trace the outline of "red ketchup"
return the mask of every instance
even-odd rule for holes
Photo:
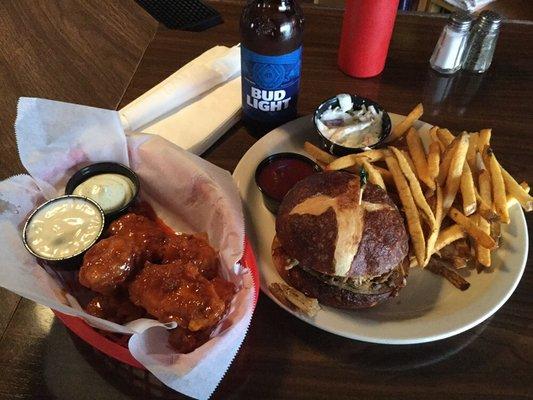
[[[263,167],[259,172],[257,179],[257,183],[264,193],[276,200],[281,201],[288,191],[299,181],[317,172],[315,165],[309,161],[295,157],[287,156],[274,159]]]

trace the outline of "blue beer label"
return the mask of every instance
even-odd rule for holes
[[[242,102],[244,115],[251,119],[267,123],[284,122],[295,117],[300,78],[302,47],[284,55],[272,56],[263,55],[253,52],[241,45]]]

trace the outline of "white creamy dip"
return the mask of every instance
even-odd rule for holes
[[[25,236],[27,245],[36,255],[45,259],[57,260],[68,258],[81,253],[90,247],[100,235],[103,229],[104,221],[101,212],[95,204],[89,200],[77,197],[60,197],[40,207],[31,217],[25,228]]]
[[[114,173],[105,173],[97,175],[91,177],[76,187],[73,194],[90,198],[99,204],[105,213],[116,211],[128,204],[135,194],[135,187],[133,182],[127,177],[123,175]]]
[[[339,94],[337,97],[339,105],[334,108],[330,107],[321,114],[316,121],[318,128],[322,134],[331,141],[342,146],[354,148],[361,148],[370,146],[379,142],[382,131],[382,123],[383,111],[378,111],[372,106],[366,107],[364,104],[361,109],[354,109],[351,95],[345,94]]]

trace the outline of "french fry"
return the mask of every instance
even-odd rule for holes
[[[317,161],[323,164],[329,164],[335,161],[336,157],[319,148],[311,143],[306,141],[304,144],[304,150],[313,158]]]
[[[479,172],[485,169],[486,169],[486,167],[482,157],[482,153],[483,149],[482,149],[476,152],[475,160],[476,160],[475,166],[475,170]]]
[[[385,184],[380,174],[371,163],[370,164],[367,160],[363,160],[363,164],[362,164],[368,175],[368,178],[369,182],[379,186],[383,189],[386,190]]]
[[[479,193],[481,197],[488,205],[492,205],[492,196],[491,181],[489,172],[485,168],[479,172],[478,179]]]
[[[446,211],[450,208],[455,198],[460,185],[461,177],[468,147],[469,135],[464,133],[460,135],[456,151],[451,160],[446,181],[444,194],[443,207]]]
[[[449,211],[448,216],[453,220],[464,228],[470,237],[471,236],[476,242],[476,243],[486,248],[491,250],[497,248],[497,243],[487,234],[479,228],[474,220],[467,217],[458,210],[452,207]],[[479,218],[483,218],[480,215]]]
[[[440,128],[437,126],[433,126],[429,129],[428,134],[430,138],[430,143],[436,141],[438,142],[439,140],[437,134],[437,130]]]
[[[507,206],[507,200],[504,181],[502,174],[502,171],[498,162],[491,149],[486,150],[489,164],[488,165],[490,173],[491,179],[492,195],[494,208],[496,212],[500,217],[501,222],[506,224],[510,222]]]
[[[387,141],[389,143],[394,141],[398,139],[406,133],[412,126],[414,122],[420,118],[423,114],[423,106],[420,102],[406,117],[406,118],[392,128],[392,132]]]
[[[426,262],[429,263],[431,260],[433,255],[437,253],[445,247],[452,243],[456,241],[467,237],[467,234],[464,228],[457,224],[454,224],[439,232],[438,237],[432,249],[427,258]],[[410,260],[410,268],[417,266],[417,260],[413,256]],[[427,266],[427,264],[424,265]]]
[[[412,128],[411,128],[407,134],[406,138],[409,151],[415,167],[417,174],[421,181],[425,183],[427,187],[433,190],[435,189],[435,181],[430,178],[428,168],[427,162],[424,149],[420,138],[417,132]]]
[[[446,146],[441,142],[437,135],[437,130],[440,129],[436,126],[434,126],[429,130],[429,134],[431,139],[431,143],[435,142],[437,143],[439,147],[440,153],[443,153],[445,149]]]
[[[487,268],[491,266],[491,257],[490,250],[484,247],[477,243],[476,242],[475,248],[476,258],[478,262],[482,265]],[[491,231],[491,224],[486,220],[477,214],[474,219],[478,226],[485,234],[490,235]]]
[[[436,198],[434,215],[435,217],[435,225],[428,236],[426,250],[426,257],[423,267],[427,266],[434,251],[439,234],[442,220],[443,218],[443,211],[442,204],[443,198],[442,189],[439,185],[436,188]]]
[[[503,168],[501,168],[501,171],[507,193],[518,201],[525,211],[533,211],[533,196],[529,195],[528,190],[524,189],[521,185],[517,183],[515,179]],[[526,186],[529,187],[526,182]]]
[[[464,258],[457,256],[455,257],[453,257],[452,262],[454,268],[457,269],[461,269],[466,267],[467,265],[467,260]]]
[[[365,152],[356,154],[352,154],[341,157],[328,164],[327,169],[330,170],[339,170],[348,168],[355,165],[362,164],[363,158],[370,162],[373,162],[381,160],[384,158],[384,154],[382,150],[370,150]]]
[[[444,186],[448,173],[448,172],[452,159],[456,152],[459,143],[459,139],[457,138],[448,146],[447,146],[442,156],[441,157],[441,161],[439,167],[439,173],[437,177],[437,185]]]
[[[326,166],[326,170],[340,170],[347,169],[351,167],[356,166],[357,162],[360,161],[360,157],[358,157],[358,154],[351,154],[349,155],[337,158]]]
[[[401,150],[401,151],[408,163],[411,169],[415,175],[419,179],[414,163],[411,157],[407,151],[403,150]]]
[[[445,146],[449,146],[453,141],[455,137],[449,130],[444,128],[441,128],[437,130],[437,135],[441,141]]]
[[[315,160],[316,164],[323,170],[325,170],[327,168],[327,164],[320,162],[319,160]]]
[[[306,296],[305,294],[284,283],[270,283],[269,288],[270,292],[282,303],[287,307],[311,317],[315,316],[320,309],[321,309],[317,299]]]
[[[489,222],[499,222],[500,218],[496,212],[491,208],[491,206],[486,203],[477,190],[478,189],[475,189],[476,199],[478,203],[477,210],[478,213]]]
[[[436,241],[432,254],[439,251],[449,244],[466,237],[467,234],[464,228],[461,225],[455,224],[448,227],[440,232]]]
[[[508,209],[515,205],[516,204],[521,205],[515,197],[509,197],[511,196],[507,197],[507,207]]]
[[[491,133],[491,129],[481,129],[479,133],[477,143],[477,150],[481,152],[486,146],[490,146]]]
[[[454,243],[455,251],[457,256],[462,258],[468,260],[472,257],[472,254],[470,245],[466,239],[461,240]]]
[[[456,287],[462,291],[467,290],[471,285],[457,272],[450,268],[450,264],[444,260],[436,258],[434,258],[431,263],[428,264],[427,269],[432,272],[443,277]]]
[[[438,141],[433,141],[429,147],[429,151],[427,160],[428,168],[429,175],[432,180],[436,180],[438,176],[440,159],[440,149]]]
[[[394,183],[392,175],[390,171],[384,168],[380,167],[376,165],[373,165],[374,168],[381,176],[386,185],[393,185]]]
[[[472,214],[476,211],[477,203],[473,178],[468,162],[463,163],[463,172],[460,179],[460,188],[463,204],[463,208],[464,214],[468,216]]]
[[[421,210],[425,215],[430,223],[430,227],[434,229],[435,223],[435,218],[432,211],[423,194],[421,189],[420,184],[404,155],[401,151],[391,145],[389,148],[393,153],[395,155],[401,170],[406,178],[408,180],[412,195],[416,204]]]
[[[495,242],[499,244],[501,240],[501,224],[498,222],[491,222],[490,225],[490,235],[493,239]]]
[[[477,145],[479,133],[475,132],[470,134],[469,145],[466,158],[472,173],[474,174],[476,170],[477,172],[476,165],[476,161]]]
[[[425,240],[418,211],[406,179],[402,173],[399,165],[395,157],[388,155],[385,159],[388,169],[392,173],[395,185],[397,189],[406,216],[408,229],[411,237],[416,258],[419,266],[423,265],[425,258]]]
[[[481,155],[482,163],[484,167],[489,173],[490,176],[490,158],[489,154],[492,152],[489,146],[487,145],[480,150]],[[481,168],[481,164],[480,162],[480,166]]]

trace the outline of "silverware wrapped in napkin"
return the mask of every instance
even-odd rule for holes
[[[184,66],[166,79],[119,111],[121,121],[126,131],[137,131],[159,135],[182,148],[195,154],[201,154],[231,127],[240,118],[241,102],[240,63],[240,50],[238,46],[231,47],[217,46],[210,49]]]

